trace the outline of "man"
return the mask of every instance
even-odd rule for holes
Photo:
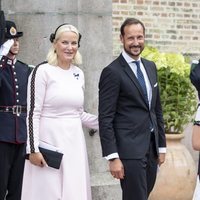
[[[153,188],[156,179],[157,167],[163,163],[165,159],[166,144],[163,119],[158,86],[157,79],[157,73],[155,63],[139,57],[144,48],[145,38],[145,28],[142,22],[134,18],[127,18],[121,26],[121,33],[120,38],[123,45],[123,51],[120,56],[109,65],[103,69],[100,79],[99,86],[99,121],[100,135],[103,154],[109,162],[110,171],[114,178],[120,179],[123,196],[123,200],[147,200],[150,193]]]
[[[21,193],[23,173],[25,157],[25,144],[27,136],[26,127],[26,105],[27,87],[28,77],[31,71],[29,67],[25,64],[20,61],[16,60],[16,56],[19,51],[19,39],[23,34],[23,32],[17,32],[17,30],[14,22],[10,21],[6,21],[5,34],[5,40],[3,44],[0,49],[0,200],[21,200]]]

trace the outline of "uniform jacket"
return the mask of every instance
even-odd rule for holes
[[[147,73],[152,89],[152,99],[150,108],[146,101],[141,87],[135,75],[128,64],[121,54],[117,59],[113,61],[110,65],[103,69],[100,79],[99,86],[99,124],[101,143],[103,152],[103,156],[107,156],[113,153],[118,153],[121,159],[138,159],[143,157],[147,152],[149,148],[150,140],[152,134],[155,134],[155,141],[157,152],[158,154],[158,147],[166,147],[166,143],[164,131],[164,126],[158,85],[156,67],[154,63],[145,59],[141,58],[143,64]],[[153,125],[154,132],[151,133],[150,119]]]
[[[28,77],[32,69],[26,64],[20,61],[14,61],[14,65],[10,60],[3,56],[0,62],[0,108],[8,106],[12,106],[17,105],[26,106],[27,96],[27,87]],[[10,112],[0,112],[0,141],[12,143],[22,143],[26,142],[27,137],[26,120],[26,112],[22,112],[19,116]]]

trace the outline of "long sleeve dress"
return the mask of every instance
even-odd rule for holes
[[[39,152],[38,148],[40,143],[55,147],[64,154],[62,160],[60,170],[49,167],[39,167],[32,164],[27,160],[25,164],[24,176],[22,194],[22,200],[91,200],[91,193],[89,171],[87,154],[85,140],[82,125],[91,128],[98,129],[98,120],[97,116],[87,113],[83,111],[84,97],[84,75],[81,69],[73,65],[67,71],[59,67],[52,66],[46,63],[35,68],[30,77],[29,78],[27,102],[28,100],[28,113],[27,122],[28,130],[27,153],[34,152]]]

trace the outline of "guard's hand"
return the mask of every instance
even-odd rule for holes
[[[165,155],[167,154],[163,153],[159,153],[158,164],[160,167],[162,163],[163,164],[165,160]]]
[[[7,40],[4,44],[3,42],[3,44],[0,48],[0,54],[1,56],[5,56],[9,53],[10,49],[14,43],[14,40],[12,39]]]
[[[117,179],[124,179],[125,174],[124,173],[124,168],[122,163],[120,159],[118,158],[114,159],[113,161],[109,161],[110,172],[113,177]]]
[[[45,160],[44,159],[43,155],[39,152],[35,153],[31,153],[29,156],[29,159],[31,163],[37,166],[44,167],[44,166],[48,166]]]

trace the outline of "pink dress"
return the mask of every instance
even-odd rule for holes
[[[24,176],[22,194],[22,200],[91,200],[91,193],[89,172],[86,145],[82,125],[91,128],[98,129],[98,121],[97,116],[84,112],[83,113],[84,95],[84,75],[81,69],[73,65],[71,66],[69,70],[64,70],[59,67],[55,67],[48,64],[43,64],[38,67],[35,76],[35,90],[34,101],[31,101],[33,95],[30,94],[30,85],[34,72],[34,70],[29,78],[28,95],[28,116],[31,107],[34,104],[32,123],[27,116],[28,135],[27,152],[28,153],[34,148],[36,153],[38,150],[38,146],[40,142],[57,148],[64,153],[60,169],[56,169],[49,167],[43,167],[43,168],[33,165],[27,160],[25,164]]]

